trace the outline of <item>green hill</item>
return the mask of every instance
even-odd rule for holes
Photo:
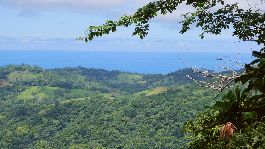
[[[182,128],[184,122],[194,117],[199,112],[204,110],[206,106],[212,105],[209,99],[214,99],[212,91],[198,87],[185,77],[186,73],[192,73],[190,69],[181,70],[170,74],[164,75],[140,74],[116,71],[108,71],[101,69],[91,69],[82,67],[55,69],[48,70],[27,65],[11,65],[0,68],[1,80],[6,83],[0,87],[0,144],[1,148],[178,148],[186,142]]]

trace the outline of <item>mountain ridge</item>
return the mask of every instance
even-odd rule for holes
[[[39,67],[27,65],[10,65],[5,67],[0,67],[1,80],[9,84],[1,87],[0,88],[0,147],[5,148],[94,148],[143,148],[148,146],[150,148],[178,148],[185,144],[186,141],[182,129],[184,122],[195,117],[197,113],[205,110],[205,106],[211,106],[214,101],[213,91],[199,87],[190,81],[180,80],[186,75],[186,71],[183,71],[165,75],[146,75],[133,73],[114,71],[108,71],[100,69],[76,68],[68,68],[47,70]]]

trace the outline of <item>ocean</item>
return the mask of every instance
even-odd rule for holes
[[[0,51],[0,66],[3,66],[11,64],[24,64],[35,65],[47,69],[69,67],[76,67],[80,66],[90,68],[100,68],[108,70],[117,70],[131,72],[151,74],[164,74],[168,73],[173,72],[180,69],[193,67],[209,69],[217,71],[222,71],[221,67],[229,67],[235,69],[240,69],[237,63],[245,64],[251,61],[251,54],[227,53],[205,53],[201,52],[199,53],[193,52],[173,53],[175,52],[170,53],[156,52],[158,53],[144,52],[95,52],[73,51],[10,51],[6,50],[4,51]]]

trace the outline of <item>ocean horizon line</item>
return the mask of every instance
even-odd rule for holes
[[[143,73],[147,73],[164,74],[172,72],[184,68],[189,68],[193,67],[202,68],[219,71],[221,69],[217,66],[228,66],[237,69],[237,66],[234,64],[227,64],[219,60],[221,59],[226,60],[230,63],[234,60],[242,62],[243,64],[251,61],[251,54],[225,53],[207,53],[207,54],[199,52],[166,53],[148,52],[86,52],[86,54],[83,52],[78,52],[74,51],[70,52],[64,52],[56,51],[52,52],[40,51],[4,51],[6,52],[0,51],[0,66],[12,64],[24,64],[35,65],[47,69],[67,67],[75,67],[82,66],[80,67],[99,68],[109,70],[117,70],[130,72]]]

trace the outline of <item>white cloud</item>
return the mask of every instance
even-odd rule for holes
[[[228,4],[237,3],[238,3],[239,7],[243,9],[249,9],[251,7],[255,9],[260,9],[264,11],[265,9],[265,1],[263,0],[231,0],[227,1]]]
[[[94,13],[101,14],[113,14],[114,13],[120,15],[128,13],[132,13],[136,11],[136,9],[145,5],[148,3],[157,0],[0,0],[0,6],[15,8],[21,11],[21,16],[27,16],[32,14],[28,12],[34,12],[34,15],[41,11],[48,10],[60,10],[75,11],[84,12],[94,10]],[[191,6],[186,6],[185,4],[181,4],[177,9],[177,10],[170,14],[164,15],[159,15],[157,19],[164,21],[175,21],[179,18],[180,14],[182,14],[194,10]],[[265,10],[265,1],[262,5],[261,0],[228,0],[227,3],[233,3],[238,2],[241,8],[256,7],[260,9]]]
[[[20,9],[24,9],[29,10],[34,9],[70,9],[94,9],[107,8],[119,6],[122,4],[124,4],[125,0],[1,0],[0,5],[4,6],[15,7]]]
[[[158,20],[167,21],[172,22],[173,21],[175,22],[180,20],[181,13],[182,14],[184,14],[188,12],[193,12],[195,9],[193,7],[185,5],[186,4],[180,4],[182,5],[178,6],[177,10],[172,13],[164,15],[160,15],[158,16]],[[227,0],[225,4],[231,4],[238,3],[239,8],[244,9],[248,9],[250,8],[255,9],[259,9],[263,11],[265,11],[265,0]],[[212,9],[215,10],[222,7],[219,5],[215,7]],[[149,0],[145,0],[143,1],[147,1]],[[142,4],[144,4],[143,2]]]

